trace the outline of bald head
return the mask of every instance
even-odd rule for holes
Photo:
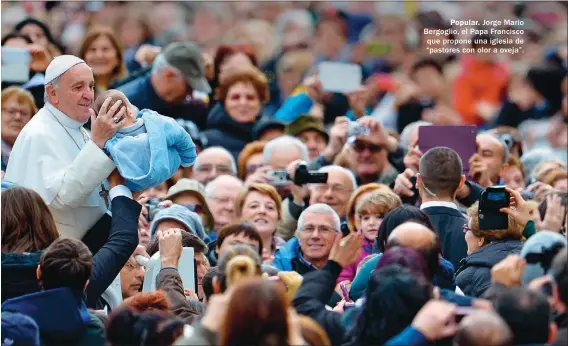
[[[413,248],[414,249],[419,250],[431,247],[436,240],[436,234],[431,230],[425,226],[414,222],[407,222],[400,225],[393,230],[387,241],[387,247],[397,246]]]
[[[512,345],[513,337],[511,331],[504,320],[496,313],[484,310],[476,310],[461,321],[457,332],[454,339],[454,346],[479,346],[490,345],[501,346]]]

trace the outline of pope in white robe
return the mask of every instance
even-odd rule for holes
[[[97,124],[92,125],[93,135],[92,140],[83,126],[90,117],[94,124],[94,112],[90,107],[94,99],[94,82],[92,71],[84,61],[74,56],[64,55],[54,59],[46,70],[46,103],[23,129],[15,142],[6,173],[5,179],[38,192],[50,208],[56,221],[59,232],[64,237],[81,239],[86,233],[108,210],[107,202],[104,197],[104,182],[116,166],[101,148],[119,126],[122,121],[111,115],[97,119]],[[95,131],[98,135],[95,142]]]

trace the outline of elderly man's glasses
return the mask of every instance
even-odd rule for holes
[[[222,174],[231,174],[233,173],[231,167],[227,165],[220,165],[204,164],[199,166],[198,166],[196,170],[201,173],[209,173],[215,170],[219,173]]]
[[[338,184],[331,185],[325,184],[313,184],[311,186],[313,190],[319,193],[324,193],[330,190],[331,190],[332,193],[346,193],[351,192],[351,190],[342,185]]]
[[[306,234],[310,235],[318,231],[320,234],[325,235],[332,234],[330,233],[336,232],[336,230],[332,228],[330,228],[326,226],[315,226],[309,225],[304,227],[301,231]]]
[[[354,141],[352,144],[352,148],[353,148],[355,152],[360,153],[364,152],[367,148],[371,153],[377,153],[383,150],[383,147],[377,144],[365,143],[361,141]]]

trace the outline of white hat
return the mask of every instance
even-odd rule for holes
[[[56,57],[51,61],[46,70],[45,74],[44,85],[48,84],[60,76],[74,66],[81,63],[85,63],[85,61],[75,56],[71,55],[62,55]]]

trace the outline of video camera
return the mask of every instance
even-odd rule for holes
[[[302,186],[306,184],[326,184],[328,177],[328,173],[322,173],[315,171],[309,171],[306,163],[304,162],[298,164],[295,172],[294,179],[291,178],[287,170],[275,170],[269,172],[270,180],[270,184],[275,187],[286,186],[290,180],[291,181],[298,186]]]

